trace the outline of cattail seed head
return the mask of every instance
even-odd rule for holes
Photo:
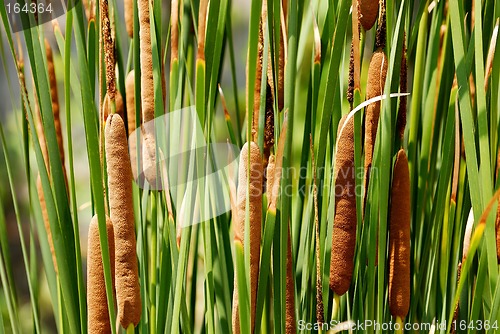
[[[359,21],[365,30],[370,30],[373,26],[377,18],[379,10],[379,0],[358,0],[358,6],[360,15],[359,16]]]
[[[134,2],[131,0],[124,0],[124,8],[125,24],[127,33],[130,38],[133,38],[134,14],[133,16]]]
[[[134,69],[128,73],[125,81],[125,85],[126,103],[127,116],[128,134],[131,135],[135,131],[136,127],[136,119],[135,96],[135,74]]]
[[[249,205],[248,209],[249,219],[248,226],[249,230],[250,254],[250,286],[251,308],[251,321],[252,333],[255,323],[255,317],[259,269],[261,233],[262,209],[263,166],[259,148],[257,144],[253,142],[247,142],[243,147],[240,154],[239,173],[239,180],[237,192],[237,217],[235,229],[236,236],[243,240],[245,228],[246,213],[247,191],[249,195]],[[233,322],[239,322],[239,319],[233,319]]]
[[[380,48],[382,49],[385,48],[386,42],[386,13],[385,4],[384,0],[380,0],[380,15],[376,34],[376,38],[375,45],[377,49]]]
[[[350,104],[354,103],[353,102],[354,96],[354,47],[352,42],[351,44],[350,52],[349,73],[348,87],[347,94],[347,99]]]
[[[132,194],[132,174],[124,122],[118,114],[111,114],[107,119],[105,131],[105,145],[107,166],[110,218],[114,225],[115,251],[116,286],[118,310],[118,322],[126,329],[131,324],[137,325],[141,316],[141,305],[136,248],[134,213]]]
[[[52,108],[53,115],[54,119],[54,123],[56,135],[60,156],[62,162],[64,165],[65,157],[62,130],[60,118],[60,108],[58,96],[57,86],[57,82],[54,63],[52,50],[50,45],[45,38],[45,47],[47,59],[47,66],[48,70],[50,91]]]
[[[49,218],[44,194],[40,175],[38,175],[37,180],[37,190],[40,204],[41,208],[43,221],[47,235],[49,247],[51,252],[53,263],[56,274],[58,273],[58,269],[53,241]]]
[[[401,140],[403,140],[406,126],[407,112],[407,97],[405,96],[400,97],[400,102],[398,114],[397,119],[397,132]],[[407,63],[405,41],[405,36],[403,42],[402,59],[401,63],[400,80],[400,93],[407,93]]]
[[[377,101],[368,105],[366,108],[365,123],[365,137],[364,142],[365,158],[364,162],[365,174],[365,190],[368,189],[369,175],[373,157],[373,151],[375,143],[379,119],[381,102]],[[385,54],[383,50],[379,49],[373,55],[370,62],[368,73],[366,100],[379,96],[383,94],[387,71],[388,62]]]
[[[140,57],[141,79],[141,92],[142,122],[145,124],[153,120],[155,116],[155,109],[154,94],[151,93],[151,88],[154,87],[152,53],[150,27],[149,0],[138,0],[139,13],[140,33]],[[146,180],[153,186],[157,185],[156,146],[156,140],[154,131],[146,131],[143,136],[142,159]]]
[[[114,41],[112,35],[110,18],[109,17],[109,11],[108,0],[100,0],[101,20],[102,38],[104,46],[104,57],[106,68],[106,74],[107,94],[109,94],[109,100],[115,100],[116,89],[115,72],[115,58]]]
[[[272,147],[274,146],[274,104],[271,87],[268,83],[267,85],[265,115],[264,139],[263,146],[263,160],[264,168],[267,166]]]
[[[389,307],[392,315],[395,317],[405,318],[408,312],[410,303],[410,221],[411,217],[410,204],[410,181],[408,165],[408,161],[404,150],[400,149],[398,153],[394,168],[391,196],[389,235],[389,253],[390,257],[389,266]]]
[[[330,272],[330,288],[338,295],[343,295],[349,288],[351,282],[354,265],[354,255],[356,243],[356,207],[355,184],[354,147],[354,122],[352,116],[349,120],[346,115],[341,119],[338,130],[337,147],[335,158],[335,168],[334,172],[335,184],[335,211],[332,241]]]
[[[87,276],[87,294],[88,316],[88,333],[111,333],[111,328],[106,291],[105,281],[102,258],[100,241],[97,214],[92,219],[90,223],[88,235]],[[115,267],[114,258],[115,250],[113,225],[110,219],[106,216],[106,225],[108,245],[111,268],[112,284],[114,288],[114,281]]]

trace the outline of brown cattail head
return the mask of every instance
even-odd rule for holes
[[[351,45],[350,53],[349,72],[349,78],[348,83],[347,98],[348,102],[352,105],[354,97],[354,47],[352,42]]]
[[[275,66],[277,67],[276,73],[277,74],[276,87],[272,65],[272,55],[269,50],[268,59],[267,76],[269,85],[271,86],[271,92],[273,100],[277,101],[278,107],[278,111],[281,111],[284,107],[284,83],[285,61],[286,60],[285,53],[285,40],[287,36],[286,32],[286,28],[284,18],[280,22],[280,27],[281,35],[280,33],[279,54],[278,62]],[[281,4],[286,7],[286,1]],[[277,99],[275,93],[275,89],[277,92]],[[282,15],[283,13],[283,7],[282,9]]]
[[[135,96],[135,74],[134,69],[128,73],[125,81],[125,85],[126,103],[127,116],[128,134],[131,135],[135,131],[136,127],[136,119]]]
[[[154,85],[151,41],[149,7],[149,0],[138,0],[139,11],[140,33],[140,44],[141,80],[142,122],[145,124],[153,120],[155,116],[154,99],[154,94],[152,94],[151,89]],[[142,160],[144,169],[144,173],[147,180],[153,186],[157,186],[156,141],[154,131],[150,130],[145,132],[143,136],[142,155]],[[155,126],[150,127],[154,129]]]
[[[380,14],[376,35],[376,40],[375,44],[376,48],[385,48],[386,42],[386,13],[385,4],[384,0],[380,0]]]
[[[111,25],[109,15],[108,0],[100,0],[101,19],[102,39],[104,46],[104,57],[106,68],[106,75],[107,93],[111,101],[115,100],[116,89],[115,72],[115,64],[114,41],[112,36]]]
[[[118,322],[126,329],[131,324],[137,325],[141,316],[141,302],[136,251],[134,212],[132,194],[132,174],[124,122],[118,114],[111,114],[107,119],[105,131],[105,143],[107,167],[110,216],[114,226],[115,246],[116,250],[115,254],[116,284],[118,311]]]
[[[152,48],[151,47],[150,21],[149,10],[149,0],[139,0],[138,3],[140,30],[140,58],[141,80],[141,102],[143,123],[153,120],[155,111],[154,106],[154,95],[151,90],[154,86],[153,75]]]
[[[99,232],[97,214],[92,219],[90,223],[88,235],[87,276],[87,294],[88,316],[88,333],[111,333],[111,328],[106,291],[105,280],[102,258]],[[114,258],[115,250],[113,225],[110,219],[106,216],[106,226],[112,278],[112,284],[114,289],[114,283],[115,265]]]
[[[408,161],[404,150],[400,149],[398,153],[394,168],[391,196],[389,234],[389,253],[390,257],[389,268],[389,306],[391,314],[395,317],[405,318],[408,312],[410,303],[410,221],[411,217],[410,204],[410,182],[408,165]]]
[[[51,229],[49,219],[47,208],[40,175],[38,175],[37,180],[37,190],[41,208],[43,221],[47,235],[49,247],[51,252],[53,263],[56,274],[58,273],[58,269],[55,252]]]
[[[259,148],[257,144],[253,142],[247,142],[243,147],[240,154],[239,175],[239,180],[237,192],[237,218],[235,231],[240,237],[242,241],[245,229],[246,211],[247,191],[249,195],[249,205],[248,209],[249,219],[248,224],[250,240],[250,284],[251,306],[251,321],[252,333],[255,323],[255,317],[260,255],[262,207],[263,166]]]
[[[265,115],[264,139],[263,146],[263,160],[264,168],[267,166],[272,147],[274,146],[274,104],[271,87],[268,83],[267,85]]]
[[[400,102],[399,109],[397,119],[397,132],[401,141],[403,140],[406,126],[407,112],[407,96],[400,96]],[[400,76],[400,93],[407,93],[407,66],[406,49],[405,42],[406,38],[404,36],[403,41],[403,45],[401,65]]]
[[[347,115],[341,119],[339,126],[335,159],[335,168],[334,172],[335,184],[335,211],[332,241],[330,272],[330,288],[338,295],[343,295],[349,288],[351,282],[354,265],[354,255],[356,243],[356,224],[357,220],[356,211],[355,176],[354,153],[354,125],[353,118],[347,119]]]
[[[54,123],[57,141],[61,160],[64,166],[65,157],[63,140],[61,123],[60,118],[60,108],[59,104],[57,86],[57,82],[53,57],[51,46],[45,38],[45,47],[47,59],[47,64],[49,79],[50,90],[52,109],[53,114],[54,118]]]
[[[265,22],[264,13],[263,11],[259,25],[258,51],[257,55],[256,74],[254,88],[254,92],[253,107],[252,111],[253,115],[252,120],[252,125],[253,141],[257,142],[257,137],[259,126],[260,101],[261,97],[262,68],[263,66],[264,41],[263,26],[263,22]]]
[[[379,119],[381,102],[377,101],[368,105],[366,108],[365,123],[365,137],[364,141],[365,159],[364,163],[365,171],[365,197],[366,195],[366,189],[368,189],[369,175],[373,157],[373,151],[375,143]],[[383,94],[387,71],[387,67],[388,63],[387,58],[383,50],[380,49],[375,51],[371,59],[368,72],[367,87],[366,100],[379,96]]]
[[[379,10],[379,0],[358,0],[358,6],[360,15],[359,16],[359,21],[365,30],[370,30],[373,26],[377,18]]]
[[[130,38],[133,38],[134,16],[133,13],[134,6],[134,2],[131,0],[124,0],[124,12],[126,29],[127,33]]]

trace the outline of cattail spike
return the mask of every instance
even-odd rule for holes
[[[370,30],[373,26],[377,18],[379,10],[379,0],[358,0],[358,7],[360,15],[359,16],[359,21],[365,30]]]
[[[124,0],[124,8],[125,24],[127,33],[130,38],[133,38],[134,16],[133,13],[134,6],[134,2],[131,0]]]
[[[40,175],[38,175],[37,180],[37,190],[40,204],[41,208],[43,221],[47,235],[49,247],[51,252],[53,263],[56,274],[58,274],[58,269],[55,251],[50,224],[47,208]]]
[[[400,149],[397,155],[393,173],[393,179],[391,195],[389,233],[389,253],[390,257],[389,266],[389,306],[392,316],[404,319],[408,312],[410,304],[410,221],[411,217],[410,198],[410,181],[408,165],[408,161],[404,150]]]
[[[381,102],[377,101],[368,105],[366,108],[365,123],[365,133],[364,144],[365,158],[364,162],[365,176],[365,200],[369,182],[371,165],[373,157],[373,153],[377,132],[380,113]],[[383,94],[387,71],[388,61],[386,56],[383,50],[379,49],[372,56],[369,67],[368,74],[366,99],[368,100]]]
[[[104,46],[104,57],[106,68],[106,75],[107,93],[111,101],[115,100],[116,91],[115,70],[115,58],[114,41],[112,36],[111,25],[109,14],[108,0],[100,0],[101,20],[102,38]]]
[[[109,315],[103,266],[97,215],[92,218],[90,223],[88,235],[87,260],[87,294],[88,316],[88,333],[111,333],[111,327]],[[112,284],[114,288],[115,263],[114,258],[115,250],[113,225],[110,219],[106,216],[106,225],[108,245],[111,268]]]
[[[354,47],[352,42],[351,44],[350,53],[349,72],[349,76],[347,94],[347,98],[348,102],[352,105],[354,100]]]
[[[386,42],[386,12],[384,0],[380,0],[380,14],[376,35],[376,43],[375,41],[376,48],[380,48],[381,49],[385,48]]]
[[[264,168],[267,166],[272,147],[274,146],[274,103],[273,99],[271,86],[267,83],[265,118],[264,136],[263,149],[263,160]]]
[[[135,96],[135,74],[134,69],[128,73],[125,82],[126,106],[127,114],[127,118],[128,132],[129,136],[135,131],[136,127],[136,119]]]
[[[237,192],[237,215],[235,223],[235,239],[243,240],[245,232],[247,193],[249,194],[248,204],[248,213],[249,217],[248,224],[250,239],[250,274],[251,322],[252,334],[254,330],[259,271],[261,232],[262,209],[263,166],[259,148],[257,144],[253,142],[247,142],[243,147],[240,154],[239,173],[239,180]],[[233,307],[233,329],[239,326],[239,317],[237,303],[237,287],[235,283],[235,292],[233,297],[237,307]]]
[[[140,52],[141,82],[142,122],[145,124],[153,120],[155,116],[155,108],[154,95],[151,91],[151,88],[154,87],[152,54],[150,27],[149,0],[138,0],[139,11],[140,33]],[[145,178],[153,187],[157,186],[157,177],[156,140],[154,130],[154,126],[149,126],[150,130],[143,133],[142,152],[142,160]]]
[[[352,117],[347,120],[347,114],[341,120],[339,125],[336,154],[335,159],[335,170],[334,174],[335,182],[335,189],[339,189],[335,194],[335,212],[332,239],[331,261],[330,268],[330,288],[338,295],[343,295],[349,288],[352,277],[354,265],[354,255],[356,243],[356,225],[357,221],[356,214],[355,179],[354,152],[354,122]]]
[[[118,307],[118,320],[125,329],[131,324],[138,325],[141,315],[141,298],[140,294],[136,248],[134,214],[132,194],[132,174],[124,122],[118,114],[111,114],[107,119],[105,131],[105,143],[109,191],[110,218],[114,225],[114,229],[116,252],[115,256],[117,301]]]
[[[407,96],[401,96],[400,101],[399,110],[397,118],[397,132],[399,135],[401,142],[404,138],[404,134],[406,126],[407,114]],[[406,47],[405,43],[406,37],[404,34],[403,41],[403,45],[401,65],[400,78],[400,93],[407,93],[407,68]]]

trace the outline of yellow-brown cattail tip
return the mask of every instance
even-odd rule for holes
[[[389,306],[391,314],[395,317],[405,318],[408,312],[410,304],[410,221],[411,217],[410,204],[410,182],[407,155],[404,150],[400,149],[398,153],[394,168],[392,188],[391,196],[389,236],[389,251],[390,255],[389,270]]]
[[[90,223],[88,235],[87,262],[87,294],[88,316],[88,333],[111,333],[111,327],[109,315],[103,266],[97,214],[92,219]],[[106,226],[111,269],[112,282],[114,286],[114,232],[113,225],[110,219],[106,216]]]
[[[379,0],[358,0],[359,16],[359,21],[365,30],[370,30],[373,26],[377,18],[379,9]]]
[[[124,123],[119,115],[115,114],[108,117],[105,130],[105,141],[110,212],[110,216],[114,226],[115,240],[116,296],[118,307],[118,320],[123,327],[127,329],[130,324],[138,325],[141,315],[141,302],[136,251],[134,212],[132,194],[132,173]]]
[[[354,256],[356,241],[356,224],[357,220],[356,209],[355,178],[354,153],[354,124],[352,116],[348,121],[346,114],[341,120],[339,126],[337,144],[337,150],[335,158],[335,212],[332,239],[331,261],[330,268],[330,288],[338,295],[343,295],[349,288],[351,282],[354,265]]]
[[[239,180],[237,192],[237,209],[238,213],[236,226],[237,232],[240,237],[244,236],[246,215],[247,191],[249,195],[248,204],[248,214],[249,218],[248,223],[249,232],[250,266],[250,284],[251,306],[251,321],[252,333],[255,322],[255,316],[260,256],[261,229],[262,213],[262,197],[263,175],[263,168],[260,150],[257,144],[253,142],[247,142],[243,147],[240,154],[239,175]]]

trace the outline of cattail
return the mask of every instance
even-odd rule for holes
[[[264,139],[263,146],[263,160],[264,168],[267,166],[272,147],[274,146],[274,104],[271,87],[268,83],[267,85],[265,115]]]
[[[104,46],[104,57],[106,69],[106,75],[107,93],[111,101],[115,100],[116,91],[115,68],[115,64],[114,41],[112,35],[111,29],[111,25],[109,15],[108,0],[100,0],[101,20],[102,38]]]
[[[47,235],[49,247],[51,252],[53,263],[56,274],[58,273],[58,268],[56,258],[55,251],[50,224],[45,198],[44,194],[40,175],[38,175],[37,180],[37,190],[40,204],[41,208],[43,221]]]
[[[124,104],[122,96],[120,92],[116,90],[115,97],[115,113],[120,115],[121,118],[124,119]],[[111,103],[110,98],[108,93],[107,92],[104,98],[103,105],[103,107],[102,105],[104,115],[103,116],[106,121],[108,117],[112,112],[111,107]]]
[[[97,214],[92,219],[90,223],[88,235],[87,276],[87,294],[88,316],[88,333],[111,333],[111,328],[105,282],[101,250]],[[109,217],[106,217],[106,225],[108,245],[111,268],[112,285],[114,286],[114,281],[115,267],[114,258],[115,250],[113,225]]]
[[[335,158],[335,169],[334,173],[335,181],[335,211],[332,241],[330,272],[330,288],[338,295],[343,295],[349,288],[351,282],[354,265],[354,255],[356,243],[356,207],[355,184],[354,147],[354,125],[353,118],[347,119],[347,115],[341,119],[338,130],[337,146]]]
[[[141,94],[142,120],[144,124],[153,120],[155,112],[154,94],[150,91],[154,87],[152,53],[150,27],[149,0],[138,0],[140,31],[140,58],[141,80]],[[143,161],[144,173],[147,180],[151,185],[156,185],[157,181],[156,178],[157,174],[156,161],[156,141],[154,131],[145,131],[143,138]]]
[[[315,233],[315,238],[316,246],[315,244],[316,266],[316,319],[319,324],[324,324],[324,311],[323,296],[322,292],[323,288],[322,281],[321,258],[320,243],[320,231],[319,220],[318,197],[318,191],[316,173],[316,166],[315,162],[313,141],[312,134],[310,134],[310,148],[312,165],[313,173],[313,193],[314,211]]]
[[[391,314],[395,317],[405,318],[408,312],[410,303],[410,220],[411,216],[410,205],[410,182],[408,165],[408,161],[404,150],[400,149],[397,155],[393,173],[393,179],[391,196],[389,236],[389,253],[390,257],[389,266],[389,306]]]
[[[377,18],[379,10],[379,0],[358,0],[358,6],[360,15],[359,16],[359,21],[365,30],[370,30],[373,26]]]
[[[124,0],[124,10],[125,22],[126,30],[130,38],[133,38],[134,14],[133,16],[134,2],[131,0]]]
[[[402,142],[406,126],[407,112],[407,96],[401,96],[400,101],[399,110],[397,118],[397,132]],[[407,67],[406,48],[405,44],[406,36],[404,34],[403,41],[403,45],[401,65],[400,78],[400,93],[407,93]]]
[[[267,71],[268,83],[271,87],[271,94],[274,101],[277,101],[279,111],[283,110],[284,104],[284,83],[285,61],[285,40],[287,36],[286,29],[286,24],[282,18],[280,26],[280,32],[279,55],[278,62],[276,65],[277,69],[276,73],[277,77],[276,87],[275,84],[274,75],[272,67],[272,55],[269,51],[268,58],[268,64]],[[282,15],[286,10],[286,0],[282,4]],[[277,92],[277,98],[275,95],[275,89]],[[286,19],[286,14],[282,17]]]
[[[354,84],[355,86],[354,79],[354,46],[352,42],[351,44],[350,52],[349,73],[348,85],[347,94],[346,93],[348,102],[352,105],[354,100]]]
[[[252,127],[253,141],[257,142],[257,137],[259,126],[260,101],[261,95],[262,71],[263,64],[264,46],[264,37],[263,26],[266,19],[267,13],[267,7],[265,3],[263,3],[261,17],[259,25],[258,47],[257,54],[257,60],[255,74],[255,81],[253,89],[254,93],[253,104],[249,103],[247,108],[253,108],[252,111],[253,115],[252,122]],[[247,69],[248,71],[248,64]]]
[[[107,119],[105,131],[105,143],[109,191],[110,218],[114,225],[115,244],[116,248],[115,254],[116,284],[118,311],[118,320],[123,327],[127,329],[130,324],[137,325],[141,316],[141,304],[136,249],[133,201],[132,196],[132,174],[124,122],[118,114],[111,114]]]
[[[286,301],[286,306],[285,315],[286,315],[285,332],[287,334],[295,334],[297,330],[296,326],[295,309],[295,287],[293,271],[293,262],[291,250],[291,246],[290,225],[288,228],[288,244],[287,249],[286,272],[286,291],[285,295]]]
[[[125,82],[126,106],[127,114],[128,134],[131,135],[135,131],[136,127],[136,119],[135,96],[135,73],[133,69],[127,76]]]
[[[235,229],[236,238],[243,239],[245,229],[247,192],[248,191],[249,196],[248,203],[249,222],[248,224],[250,240],[250,274],[251,322],[252,334],[254,329],[259,269],[261,232],[262,206],[263,166],[259,148],[257,144],[253,142],[247,143],[243,146],[240,154],[239,175],[239,180],[237,192],[237,213]],[[235,325],[239,329],[239,322],[238,307],[233,307],[233,329],[236,333]],[[236,292],[234,298],[237,298]],[[237,291],[236,285],[234,290]]]
[[[57,142],[59,150],[61,160],[64,166],[65,157],[63,140],[61,123],[60,118],[60,109],[58,96],[57,85],[57,81],[56,77],[52,51],[50,45],[45,38],[45,45],[47,60],[47,66],[48,70],[50,91],[52,108],[55,129]]]
[[[365,159],[364,163],[365,175],[365,193],[368,188],[368,184],[370,175],[370,171],[373,157],[373,151],[375,143],[379,119],[381,102],[377,101],[368,105],[366,109],[365,124],[365,137],[364,141]],[[379,49],[373,55],[370,62],[368,73],[367,89],[366,100],[382,95],[384,88],[386,78],[388,61],[386,56],[383,50]]]

